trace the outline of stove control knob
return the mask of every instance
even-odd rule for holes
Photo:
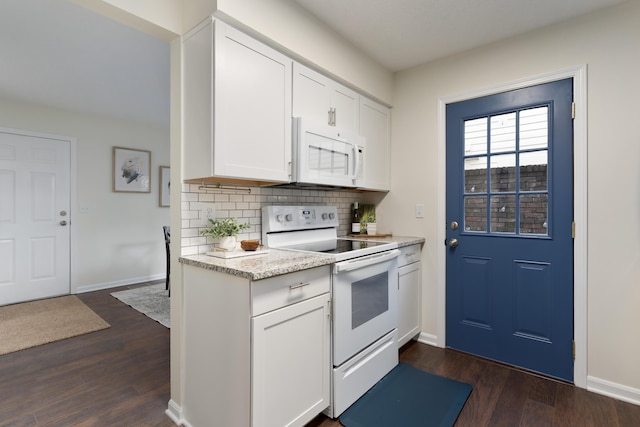
[[[329,214],[325,213],[323,213],[321,217],[322,217],[323,220],[326,220],[328,218]]]
[[[284,216],[279,214],[280,215],[276,215],[276,221],[278,222],[282,222],[284,218]]]
[[[335,216],[335,215],[334,213],[330,213],[328,214],[329,218],[329,219],[333,220]]]
[[[292,215],[290,214],[286,214],[285,217],[285,221],[292,221]]]

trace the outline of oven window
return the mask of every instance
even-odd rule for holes
[[[352,330],[356,328],[381,314],[387,312],[389,308],[388,276],[388,272],[384,272],[356,282],[351,283],[352,319]]]

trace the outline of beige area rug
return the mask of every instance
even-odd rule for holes
[[[9,353],[28,348],[108,328],[111,326],[100,317],[75,296],[65,296],[54,298],[0,307],[0,355]]]

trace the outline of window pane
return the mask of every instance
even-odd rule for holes
[[[487,192],[487,157],[474,157],[465,159],[465,193]]]
[[[529,195],[520,195],[520,234],[530,234],[547,235],[548,233],[547,221],[548,213],[548,194],[529,194]]]
[[[465,199],[464,231],[487,231],[487,196],[467,196]]]
[[[509,154],[507,155],[501,155],[491,156],[491,192],[510,192],[515,191],[516,186],[515,183],[516,178],[515,169],[515,154]]]
[[[470,120],[464,122],[465,130],[464,128],[465,155],[481,155],[487,153],[487,138],[488,118],[486,117]]]
[[[547,150],[540,150],[542,151],[529,152],[520,154],[520,191],[546,191],[548,187],[547,162]]]
[[[516,213],[516,195],[493,195],[491,198],[491,232],[502,233],[515,233]]]
[[[519,127],[520,137],[520,150],[524,150],[548,147],[548,107],[544,106],[527,110],[520,111],[520,123]]]
[[[514,151],[516,147],[516,112],[509,113],[490,117],[491,121],[490,144],[492,153],[508,151]]]

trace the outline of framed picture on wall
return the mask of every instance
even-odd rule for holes
[[[160,182],[159,203],[160,207],[170,207],[170,167],[166,166],[160,166],[160,172],[159,174],[160,178]]]
[[[113,162],[112,166],[113,174],[113,192],[150,192],[151,179],[150,175],[151,155],[151,151],[125,148],[121,147],[113,147]]]

